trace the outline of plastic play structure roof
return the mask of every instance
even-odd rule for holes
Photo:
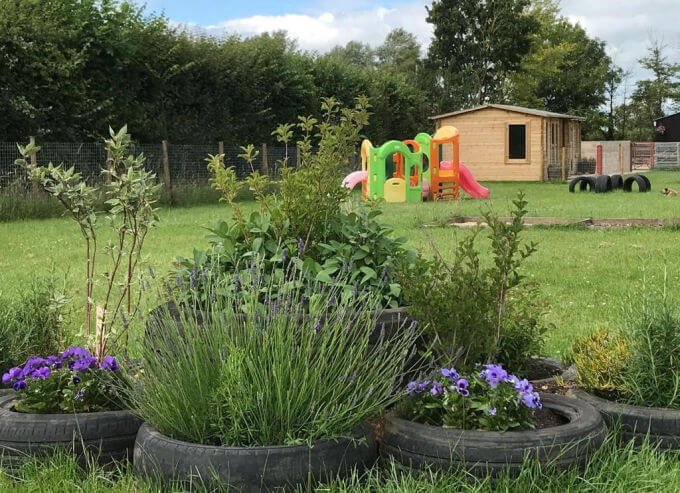
[[[557,113],[553,112],[522,107],[510,105],[496,104],[486,104],[474,107],[446,113],[430,117],[431,120],[436,120],[447,117],[476,111],[487,108],[494,108],[509,111],[551,118],[558,118],[584,121],[586,118],[577,116]]]

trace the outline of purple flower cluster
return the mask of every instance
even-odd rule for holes
[[[114,357],[110,356],[105,357],[101,364],[97,365],[97,359],[84,348],[80,347],[71,347],[60,355],[51,355],[46,358],[35,356],[30,357],[23,367],[13,367],[2,376],[2,385],[11,386],[16,391],[26,390],[27,380],[45,380],[51,377],[52,372],[65,366],[73,372],[85,373],[94,370],[101,370],[115,372],[120,368]],[[75,375],[72,380],[75,385],[82,380]]]
[[[510,374],[499,364],[487,364],[479,375],[491,388],[496,389],[500,384],[512,385],[517,394],[517,404],[522,403],[531,409],[542,408],[539,395],[527,379],[520,379],[514,375]],[[467,379],[461,377],[454,368],[442,368],[439,373],[449,381],[444,384],[437,380],[412,381],[408,383],[407,390],[412,398],[428,390],[431,395],[435,396],[451,392],[455,392],[464,397],[468,397],[470,393],[468,388],[469,384]],[[495,415],[497,410],[493,408],[488,411],[490,415]]]
[[[495,388],[502,383],[507,383],[513,385],[518,394],[518,401],[522,402],[528,407],[533,409],[537,408],[541,410],[542,406],[538,392],[534,391],[533,387],[527,379],[520,379],[516,376],[508,373],[501,365],[487,364],[484,370],[480,371],[480,376],[486,380],[490,387]]]

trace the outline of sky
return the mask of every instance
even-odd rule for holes
[[[235,33],[246,36],[277,30],[285,30],[298,41],[299,48],[324,52],[336,45],[355,40],[378,46],[392,28],[401,27],[415,34],[425,51],[431,37],[431,26],[425,21],[427,0],[245,0],[146,0],[147,11],[162,13],[173,22],[218,35]],[[636,61],[644,55],[651,40],[659,40],[668,46],[669,59],[680,63],[680,31],[677,27],[680,19],[680,0],[561,0],[561,12],[574,23],[578,22],[589,34],[606,42],[608,52],[619,66],[631,72],[631,82],[647,76]]]

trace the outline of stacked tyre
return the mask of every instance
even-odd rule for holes
[[[596,193],[606,193],[615,190],[621,189],[625,192],[631,192],[635,183],[639,192],[647,192],[651,190],[651,182],[645,175],[635,174],[629,176],[624,179],[619,173],[613,175],[583,176],[579,176],[572,179],[569,184],[569,192],[574,193],[577,187],[579,191],[593,191]]]

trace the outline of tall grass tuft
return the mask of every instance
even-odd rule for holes
[[[645,282],[641,293],[638,293],[628,301],[624,316],[625,324],[623,335],[628,345],[629,357],[623,375],[623,385],[627,399],[634,404],[644,406],[671,407],[676,408],[680,407],[680,312],[670,299],[667,273],[664,269],[663,286],[656,290]]]
[[[12,296],[0,292],[0,373],[5,372],[8,368],[24,363],[29,356],[41,354],[50,354],[61,349],[64,335],[63,330],[66,312],[66,299],[58,292],[54,278],[37,278],[29,285]]]
[[[199,443],[235,446],[283,445],[352,435],[353,430],[398,398],[401,377],[410,358],[418,332],[414,325],[402,327],[390,335],[375,326],[380,302],[377,296],[341,288],[341,278],[332,284],[310,283],[294,264],[302,259],[290,259],[284,275],[265,284],[263,273],[256,265],[219,279],[208,280],[209,291],[217,294],[206,306],[204,298],[184,302],[177,311],[166,305],[161,306],[149,321],[148,343],[143,345],[140,356],[142,370],[128,376],[134,390],[129,397],[133,411],[161,432],[178,439]],[[196,271],[196,280],[205,274]]]

